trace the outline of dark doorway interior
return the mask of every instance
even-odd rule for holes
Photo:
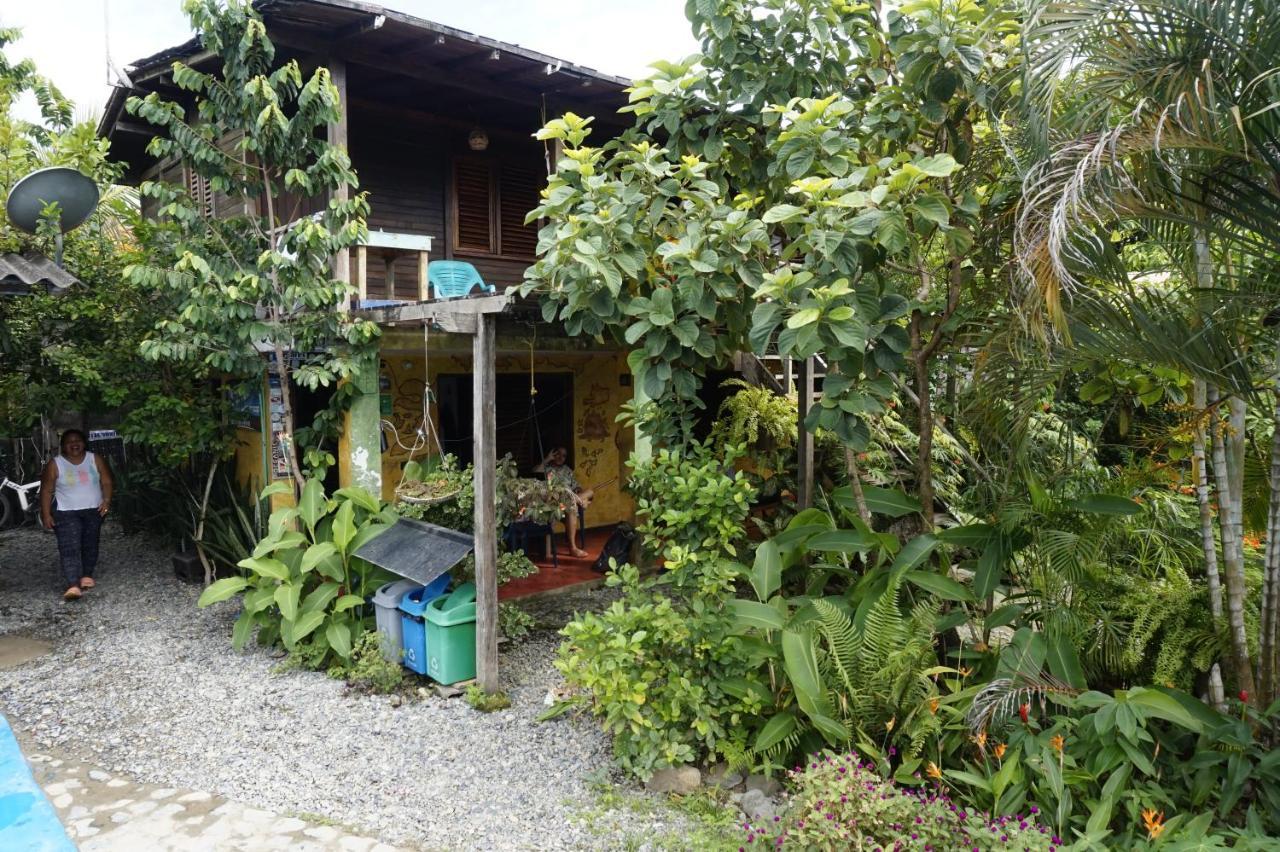
[[[317,414],[327,409],[333,394],[333,388],[320,387],[313,391],[301,386],[291,380],[290,385],[295,431],[311,427]],[[336,463],[327,469],[323,482],[326,493],[331,494],[340,487],[338,466]],[[337,458],[339,448],[335,445],[327,445],[323,448]]]
[[[569,453],[569,464],[573,465],[573,376],[569,373],[538,373],[535,378],[536,406],[531,405],[529,375],[525,373],[501,373],[496,376],[494,407],[496,422],[496,449],[499,460],[508,453],[512,456],[521,475],[530,476],[545,454],[557,446],[565,446]],[[472,376],[468,374],[441,374],[436,381],[441,442],[446,452],[454,454],[463,465],[473,461],[473,413]]]

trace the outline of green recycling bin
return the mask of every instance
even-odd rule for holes
[[[426,628],[427,662],[427,675],[441,684],[451,684],[474,678],[476,673],[476,587],[471,583],[464,583],[450,594],[437,597],[429,603],[423,613]]]

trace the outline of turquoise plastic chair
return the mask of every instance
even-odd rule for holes
[[[495,293],[497,288],[484,282],[476,268],[468,262],[441,260],[428,262],[428,280],[435,298],[457,298],[467,296],[475,289]]]

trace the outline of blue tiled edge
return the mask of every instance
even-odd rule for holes
[[[10,727],[4,717],[0,715],[0,850],[23,850],[27,852],[76,852],[76,848],[66,834],[53,807],[29,771]]]

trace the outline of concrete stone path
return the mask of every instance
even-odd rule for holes
[[[68,834],[82,852],[203,852],[288,850],[292,852],[407,852],[337,825],[325,824],[322,818],[307,819],[307,815],[282,815],[246,806],[205,792],[174,789],[140,783],[43,750],[33,750],[26,741],[22,744],[33,774],[53,804]]]

